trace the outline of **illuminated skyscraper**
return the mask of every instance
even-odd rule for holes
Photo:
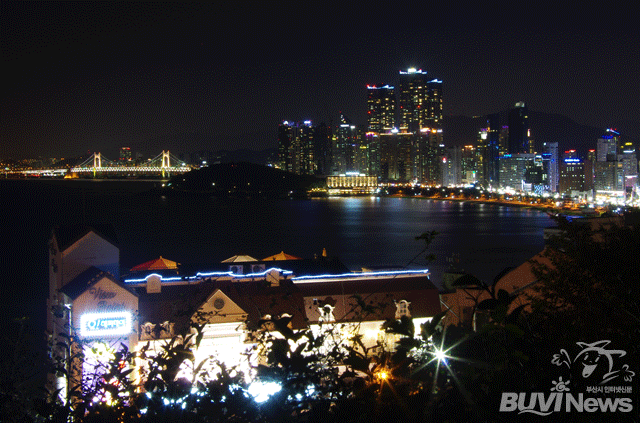
[[[387,132],[395,127],[396,100],[394,87],[387,85],[383,86],[377,85],[367,85],[367,121],[367,131],[370,132],[380,133]]]
[[[559,180],[559,165],[560,165],[558,153],[558,142],[544,142],[543,147],[544,153],[549,155],[549,165],[548,170],[549,190],[552,192],[557,192]]]
[[[618,162],[623,174],[625,188],[634,188],[638,182],[638,162],[635,148],[631,142],[627,141],[628,142],[621,142],[619,146]]]
[[[289,172],[293,172],[293,160],[294,152],[292,136],[293,137],[292,129],[293,123],[285,121],[278,126],[278,155],[279,165],[281,169]]]
[[[616,131],[612,129],[607,129],[605,134],[600,137],[597,141],[597,146],[596,151],[597,155],[596,160],[600,162],[613,161],[617,161],[617,148],[620,141],[620,134]]]
[[[525,102],[518,102],[513,109],[510,110],[508,116],[508,125],[509,129],[508,134],[508,154],[512,154],[529,153],[529,130],[528,111]]]
[[[576,157],[566,157],[561,161],[559,182],[558,189],[559,193],[564,194],[570,194],[574,191],[579,192],[583,192],[586,190],[585,177],[586,174],[584,161]]]
[[[596,154],[596,161],[594,167],[595,180],[594,181],[594,187],[596,191],[620,191],[624,190],[625,182],[623,163],[619,162],[618,151],[618,146],[621,145],[620,137],[620,133],[613,129],[607,129],[605,134],[600,137],[597,141]]]
[[[316,160],[317,150],[315,142],[315,129],[310,121],[298,123],[285,121],[278,127],[278,154],[281,169],[298,174],[317,174],[317,162]]]
[[[119,160],[124,162],[128,162],[132,161],[132,156],[130,147],[121,147],[120,149],[120,153]]]
[[[409,133],[400,133],[394,130],[393,133],[379,134],[380,144],[380,175],[383,181],[396,181],[407,182],[411,180],[413,176],[413,161],[412,146],[413,134]]]
[[[478,147],[476,153],[477,159],[476,159],[478,175],[478,181],[485,187],[497,187],[499,182],[499,162],[500,150],[501,128],[499,124],[500,119],[498,114],[486,115],[486,127],[481,128],[478,134]]]
[[[364,138],[364,132],[359,130],[356,125],[352,124],[349,118],[341,113],[340,119],[341,123],[336,129],[333,136],[332,149],[332,175],[339,175],[348,172],[358,171],[357,167],[356,154],[358,147],[361,142],[361,138]]]
[[[421,129],[426,128],[442,128],[443,115],[442,110],[442,81],[435,79],[431,79],[427,77],[427,72],[410,68],[406,71],[400,71],[399,98],[399,123],[401,128],[409,132],[417,132]]]

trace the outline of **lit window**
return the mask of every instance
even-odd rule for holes
[[[399,319],[403,316],[411,317],[411,315],[409,309],[410,302],[409,302],[405,300],[400,300],[402,301],[396,302],[396,314],[395,319]]]
[[[320,316],[320,321],[327,322],[331,322],[335,321],[335,319],[333,313],[334,307],[328,304],[324,304],[318,308]]]

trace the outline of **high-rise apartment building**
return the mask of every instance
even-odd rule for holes
[[[442,183],[445,186],[456,186],[461,185],[462,181],[461,177],[462,175],[462,148],[458,147],[446,148],[446,152],[442,160],[442,174],[443,172]]]
[[[413,177],[414,162],[413,145],[414,134],[406,132],[393,131],[389,133],[379,135],[380,149],[380,176],[383,181],[394,181],[409,182]]]
[[[294,151],[293,142],[292,123],[285,121],[278,126],[278,154],[279,168],[285,171],[293,172]]]
[[[396,126],[396,103],[395,90],[393,86],[385,85],[367,85],[367,132],[372,132],[379,133],[388,132]]]
[[[121,147],[120,150],[119,160],[124,162],[128,162],[132,161],[132,155],[130,147]]]
[[[442,128],[443,113],[442,108],[442,81],[427,77],[427,72],[410,68],[406,71],[400,71],[399,95],[398,105],[399,107],[399,124],[401,129],[406,131],[415,133],[424,128]]]
[[[278,154],[281,169],[298,174],[317,174],[317,165],[316,158],[317,150],[315,142],[315,128],[310,120],[299,123],[285,121],[278,127]]]
[[[499,123],[500,119],[498,114],[492,114],[487,116],[483,126],[478,132],[477,149],[476,153],[477,173],[477,179],[484,187],[497,187],[499,183],[499,158],[501,154],[500,148],[501,130]]]

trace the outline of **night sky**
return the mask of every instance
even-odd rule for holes
[[[307,2],[258,5],[247,3],[228,5],[138,2],[125,3],[105,2],[55,3],[2,1],[0,19],[3,77],[1,101],[0,158],[76,156],[100,150],[111,159],[121,145],[155,155],[165,148],[177,153],[201,149],[267,148],[276,146],[276,125],[283,120],[337,121],[341,111],[357,123],[366,123],[366,84],[397,84],[397,71],[413,66],[443,81],[444,115],[481,115],[505,110],[524,100],[532,111],[563,114],[578,123],[598,127],[638,128],[640,91],[640,18],[632,7],[602,1],[598,7],[582,4],[575,10],[516,1],[508,8],[480,5],[475,8],[434,6],[426,2],[369,3],[364,7]]]

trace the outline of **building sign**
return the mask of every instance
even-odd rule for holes
[[[132,317],[130,312],[112,312],[108,313],[86,313],[81,316],[80,334],[85,337],[96,336],[101,336],[126,335],[132,332]]]
[[[114,299],[118,294],[115,292],[103,290],[101,287],[92,287],[88,292],[91,298],[96,302],[96,308],[102,312],[109,312],[124,311],[125,307],[124,303],[115,301]]]

